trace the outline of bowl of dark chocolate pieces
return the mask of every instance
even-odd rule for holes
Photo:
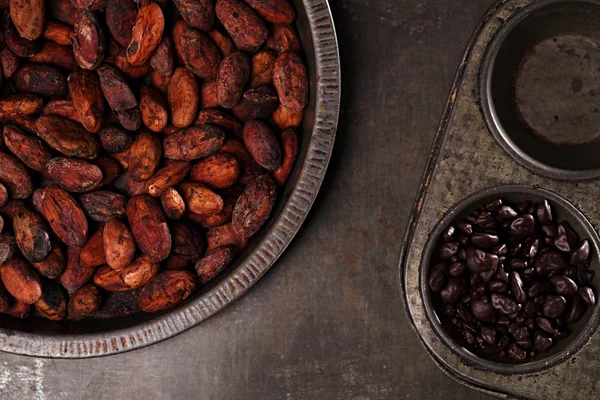
[[[512,372],[524,372],[557,363],[582,346],[599,324],[595,296],[594,276],[598,269],[598,236],[588,220],[571,204],[553,192],[529,186],[504,186],[492,188],[476,194],[461,202],[448,212],[434,230],[427,244],[423,258],[424,278],[421,284],[427,312],[439,336],[459,355],[477,364],[496,369],[508,366]]]

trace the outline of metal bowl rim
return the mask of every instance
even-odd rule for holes
[[[586,324],[580,333],[561,351],[539,360],[518,364],[496,362],[484,359],[466,350],[451,337],[437,320],[436,313],[432,306],[427,285],[427,281],[424,277],[429,270],[429,262],[437,240],[444,229],[452,222],[456,215],[478,202],[490,196],[496,196],[501,197],[507,194],[516,193],[546,198],[569,213],[583,225],[587,237],[591,242],[596,255],[600,260],[600,238],[592,225],[585,215],[570,202],[556,192],[546,189],[524,185],[501,185],[487,188],[472,194],[453,205],[442,217],[434,227],[427,240],[421,258],[421,266],[419,274],[419,289],[427,319],[433,331],[447,347],[467,364],[475,368],[487,370],[505,375],[512,374],[523,374],[539,372],[566,361],[577,353],[585,344],[600,325],[600,305],[596,305]]]
[[[341,77],[339,53],[334,23],[327,0],[301,0],[306,14],[313,46],[316,67],[315,76],[311,76],[316,82],[314,126],[305,134],[305,139],[309,142],[304,164],[295,166],[300,172],[297,181],[283,207],[253,251],[236,267],[219,278],[219,283],[205,293],[163,315],[130,327],[99,333],[59,334],[24,332],[0,327],[0,351],[21,355],[50,358],[89,358],[116,354],[148,346],[175,336],[201,323],[231,304],[256,283],[284,251],[301,227],[317,196],[322,183],[332,154],[340,110],[341,94]]]

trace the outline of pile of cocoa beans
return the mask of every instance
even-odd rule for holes
[[[297,13],[287,0],[0,0],[0,123],[0,312],[22,319],[30,315],[31,305],[40,316],[53,320],[80,320],[94,315],[123,316],[142,311],[157,312],[177,305],[226,268],[270,217],[279,191],[291,173],[300,147],[296,131],[302,121],[309,94],[308,72],[301,55],[300,38],[292,25]]]

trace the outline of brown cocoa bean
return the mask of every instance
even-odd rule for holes
[[[80,201],[84,210],[91,220],[98,222],[106,222],[113,218],[122,218],[126,216],[126,208],[127,200],[124,196],[114,192],[108,191],[96,191],[80,196]]]
[[[94,283],[105,290],[110,291],[125,291],[140,288],[146,284],[158,273],[159,267],[159,263],[154,260],[150,257],[146,255],[142,255],[127,265],[122,267],[114,268],[107,266],[100,268],[94,276]]]
[[[99,167],[102,172],[103,177],[101,181],[98,185],[98,187],[102,187],[108,185],[113,181],[121,174],[122,170],[121,166],[119,162],[111,158],[100,157],[95,160],[95,164]]]
[[[70,95],[79,120],[87,131],[97,133],[102,128],[104,121],[104,97],[98,76],[95,72],[81,69],[78,70],[69,75],[68,82]]]
[[[103,237],[104,228],[102,225],[90,238],[83,248],[80,254],[80,263],[85,267],[93,268],[107,263],[105,255]]]
[[[250,182],[244,192],[238,200],[234,208],[232,218],[232,226],[239,234],[247,238],[255,234],[264,224],[269,218],[274,206],[277,194],[277,187],[274,181],[267,175],[263,175]]]
[[[107,317],[121,317],[131,315],[141,311],[137,300],[141,289],[136,289],[119,292],[107,292],[105,301],[98,313]]]
[[[126,49],[121,49],[115,57],[114,63],[117,68],[127,76],[130,78],[135,79],[141,78],[152,72],[152,65],[148,62],[143,64],[139,66],[133,66],[127,59],[126,53]]]
[[[279,105],[275,111],[272,116],[272,121],[279,129],[284,130],[288,128],[297,128],[301,125],[304,115],[304,111],[294,112],[288,109],[282,105]]]
[[[91,316],[97,312],[100,307],[102,299],[102,295],[100,289],[95,286],[90,284],[85,286],[74,292],[69,301],[68,308],[68,315],[70,319],[77,321],[84,319]]]
[[[213,29],[208,32],[208,34],[215,43],[221,52],[222,56],[224,57],[233,52],[237,50],[233,42],[229,36],[225,34],[219,29]]]
[[[147,128],[154,132],[161,132],[167,125],[169,116],[167,106],[164,100],[158,91],[148,86],[142,86],[140,90],[140,110],[144,124]]]
[[[16,29],[22,37],[32,40],[38,39],[42,34],[44,28],[46,15],[45,0],[10,0],[9,3],[10,17]]]
[[[135,3],[131,0],[106,0],[106,23],[113,38],[122,46],[128,46],[131,41],[133,28],[134,28],[138,9]]]
[[[122,220],[117,219],[109,220],[104,227],[103,239],[104,241],[104,251],[107,265],[112,269],[124,268],[132,262],[135,255],[136,247],[134,239],[130,229]],[[95,282],[98,286],[103,287],[102,285]]]
[[[67,300],[62,287],[54,281],[50,280],[46,280],[43,284],[42,291],[42,296],[35,302],[34,306],[37,312],[43,317],[50,320],[57,321],[63,320],[66,316],[67,312]]]
[[[217,194],[205,186],[198,183],[187,182],[180,185],[180,192],[185,202],[187,208],[192,212],[199,215],[211,215],[219,212],[223,209],[224,203],[222,198]]]
[[[74,31],[72,39],[73,52],[75,59],[81,68],[91,70],[95,69],[103,62],[105,55],[106,39],[104,29],[97,15],[91,11],[80,11],[74,26]]]
[[[276,24],[271,27],[269,34],[267,38],[265,47],[279,54],[286,52],[290,52],[300,54],[301,50],[301,43],[297,33],[293,26],[285,24]]]
[[[240,165],[241,169],[241,174],[239,180],[240,183],[247,184],[254,179],[264,173],[264,170],[254,160],[242,143],[234,139],[227,139],[219,151],[221,152],[230,154],[234,156]]]
[[[143,311],[150,313],[159,311],[173,307],[187,298],[195,291],[197,278],[192,273],[188,271],[168,270],[156,276],[145,285],[141,291],[138,298],[138,303]]]
[[[132,39],[127,48],[126,54],[128,62],[134,66],[139,66],[147,62],[153,54],[161,41],[165,24],[163,12],[159,5],[152,1],[146,1],[139,9],[134,27],[132,33]]]
[[[220,128],[210,125],[200,125],[187,128],[179,132],[166,137],[163,141],[164,156],[169,159],[176,160],[183,160],[188,161],[206,157],[217,152],[222,145],[225,137],[224,133]]]
[[[248,82],[250,75],[250,61],[244,53],[240,52],[233,52],[223,59],[218,70],[217,81],[217,98],[221,107],[229,109],[239,103],[243,95],[245,86]]]
[[[132,131],[136,131],[140,128],[141,124],[141,113],[138,107],[133,109],[117,112],[115,110],[115,114],[119,121],[122,127],[128,130]]]
[[[110,155],[111,157],[112,158],[118,162],[119,162],[123,169],[127,169],[128,168],[129,156],[129,149],[120,153],[112,154]]]
[[[174,0],[174,4],[183,18],[190,26],[203,31],[209,31],[214,24],[215,17],[214,0]]]
[[[21,58],[12,51],[9,47],[5,47],[0,53],[0,63],[2,66],[3,74],[5,78],[10,78],[19,67],[21,63]]]
[[[216,15],[233,40],[239,50],[250,53],[254,53],[258,50],[265,40],[268,34],[265,24],[252,8],[237,0],[217,0],[216,7]]]
[[[208,185],[214,188],[221,189],[232,186],[237,180],[240,174],[240,166],[234,156],[226,153],[218,153],[203,159],[196,163],[192,169],[190,176],[190,180]]]
[[[242,138],[243,126],[237,119],[226,112],[218,109],[202,109],[199,113],[194,123],[196,125],[209,124],[218,126],[222,128],[227,132],[233,134],[235,137]]]
[[[169,84],[168,93],[168,102],[170,110],[172,124],[179,128],[185,128],[191,124],[196,116],[199,100],[198,84],[194,75],[186,68],[181,67],[176,69]]]
[[[79,289],[91,279],[96,269],[95,267],[87,267],[80,262],[80,258],[81,248],[74,248],[70,247],[67,251],[67,262],[65,270],[60,277],[60,283],[71,293]]]
[[[18,250],[15,237],[11,234],[5,233],[0,235],[0,265],[4,264],[8,260],[14,256]]]
[[[298,55],[288,52],[281,54],[276,60],[273,71],[273,82],[282,105],[294,112],[300,112],[307,106],[308,102],[309,83],[307,70],[302,60]]]
[[[67,24],[55,21],[47,21],[45,28],[42,34],[45,39],[52,41],[60,45],[67,46],[71,46],[71,37],[74,33],[72,26]]]
[[[161,204],[164,211],[166,215],[169,219],[175,220],[179,220],[185,211],[185,204],[182,197],[177,190],[171,187],[164,192],[161,196]]]
[[[16,125],[24,131],[31,134],[36,135],[37,133],[35,128],[35,124],[36,118],[34,117],[29,116],[27,117],[18,117],[13,120]]]
[[[189,269],[193,267],[195,262],[203,256],[205,249],[205,245],[203,235],[196,229],[186,223],[179,222],[174,224],[172,232],[173,238],[173,248],[170,256],[166,261],[166,265],[167,269]]]
[[[192,167],[191,163],[182,161],[174,161],[159,169],[154,176],[153,176],[144,183],[144,192],[154,197],[160,197],[169,187],[176,186],[185,180],[186,177]]]
[[[206,283],[214,278],[232,262],[234,253],[231,247],[221,247],[223,248],[218,248],[211,251],[204,257],[197,262],[195,266],[195,269],[199,277],[200,283]]]
[[[202,85],[200,89],[201,95],[200,94],[201,100],[200,107],[201,109],[208,108],[214,108],[219,106],[217,98],[217,86],[216,81],[205,81]]]
[[[84,213],[78,204],[68,192],[55,185],[50,185],[43,190],[42,197],[42,204],[43,214],[56,236],[64,243],[72,247],[83,247],[87,241],[88,227],[88,223]]]
[[[18,257],[14,257],[9,260],[0,266],[0,277],[7,291],[17,300],[27,304],[34,304],[42,295],[42,289],[40,280],[34,269],[24,260]]]
[[[76,69],[77,63],[70,47],[57,44],[53,42],[45,42],[39,51],[34,55],[29,58],[29,61],[41,64],[52,64],[70,71]]]
[[[150,59],[150,64],[155,72],[157,72],[160,76],[165,77],[171,77],[175,69],[174,51],[174,45],[172,41],[170,36],[165,36]]]
[[[54,182],[67,191],[77,193],[82,193],[90,191],[100,186],[103,176],[101,169],[97,166],[88,162],[75,158],[57,157],[50,160],[47,165],[47,169],[49,176]]]
[[[5,312],[5,314],[18,318],[23,319],[28,317],[30,312],[31,305],[29,304],[23,303],[17,300],[15,300],[15,301]]]
[[[38,136],[54,149],[67,156],[88,159],[94,159],[97,155],[100,147],[97,139],[88,132],[80,125],[72,121],[62,117],[54,115],[45,115],[38,118],[35,125]]]
[[[168,89],[172,75],[171,75],[167,77],[163,77],[155,71],[153,71],[151,75],[151,80],[152,86],[160,92],[162,96],[167,97],[168,95]],[[0,55],[1,57],[1,52]]]
[[[132,109],[138,106],[137,100],[124,76],[115,68],[109,65],[106,65],[98,69],[98,74],[101,88],[108,103],[114,111],[121,112]]]
[[[248,241],[246,237],[240,235],[233,227],[231,223],[209,229],[206,234],[207,249],[209,252],[215,249],[223,247],[231,247],[237,253],[241,252],[247,245]]]
[[[203,79],[213,79],[216,77],[222,58],[220,51],[210,37],[206,34],[191,27],[183,21],[178,21],[173,30],[173,42],[178,55],[191,72]]]
[[[133,135],[128,131],[116,126],[107,126],[102,129],[99,133],[100,140],[103,148],[108,152],[114,154],[121,153],[129,149],[133,143],[134,139]]]
[[[50,279],[54,279],[60,276],[64,270],[65,266],[65,260],[63,252],[61,248],[57,242],[52,241],[52,250],[44,260],[39,262],[32,262],[32,264],[37,271],[42,275]]]
[[[4,34],[4,39],[8,47],[16,54],[21,57],[30,57],[34,55],[39,52],[42,46],[41,41],[37,40],[34,41],[21,36],[10,19],[5,24],[6,28]]]
[[[75,8],[79,9],[80,10],[97,10],[105,7],[107,1],[105,0],[71,0],[71,1]]]
[[[273,172],[273,177],[279,186],[285,185],[294,166],[299,150],[299,145],[298,138],[293,129],[290,128],[285,130],[281,134],[281,138],[283,146],[283,161],[280,167]]]
[[[249,88],[256,88],[262,86],[268,86],[272,84],[273,80],[273,67],[277,56],[273,52],[266,50],[262,50],[253,55],[252,62],[252,67],[251,78]]]
[[[13,119],[19,117],[23,117],[40,113],[43,107],[43,102],[41,98],[32,94],[13,94],[0,99],[0,119]]]
[[[15,125],[6,125],[3,132],[6,146],[16,157],[28,167],[37,171],[42,171],[46,168],[46,164],[50,161],[52,155],[48,147],[38,138],[28,135]]]
[[[0,313],[4,313],[9,309],[10,305],[10,296],[1,281],[0,282]]]
[[[49,233],[42,218],[35,212],[30,209],[25,203],[20,202],[11,214],[13,224],[13,228],[17,245],[24,257],[30,262],[36,262],[43,261],[47,257],[51,250],[52,246]]]
[[[243,134],[244,143],[249,152],[257,163],[262,167],[270,171],[273,171],[281,166],[281,148],[276,136],[267,124],[261,121],[252,120],[245,123]]]
[[[48,5],[47,10],[53,18],[71,25],[74,25],[78,16],[79,10],[72,4],[70,0],[48,0]]]
[[[4,206],[8,200],[8,191],[5,186],[1,183],[0,184],[0,208]]]
[[[57,115],[71,120],[77,123],[82,124],[82,122],[79,118],[79,116],[73,104],[73,100],[55,100],[48,102],[44,108],[43,113],[45,115]]]
[[[293,22],[296,16],[293,6],[286,0],[243,0],[252,8],[265,20],[274,24],[289,24]]]
[[[129,162],[129,168],[133,180],[139,181],[143,181],[152,177],[158,168],[162,154],[162,147],[159,139],[153,134],[143,130],[137,137],[130,149]]]
[[[254,119],[268,119],[273,113],[277,107],[278,103],[278,99],[277,92],[271,87],[259,87],[257,88],[248,90],[244,94],[241,101],[235,106],[232,109],[233,114],[243,122]]]
[[[215,214],[204,216],[191,213],[186,214],[187,218],[201,225],[205,228],[212,228],[220,226],[225,224],[231,221],[234,204],[237,199],[224,198],[224,206],[221,212]]]
[[[132,232],[138,246],[143,253],[148,255],[157,261],[161,261],[167,258],[171,249],[171,235],[166,220],[166,218],[158,203],[152,197],[145,195],[133,196],[129,201],[127,208],[127,215]]]
[[[0,182],[9,190],[10,194],[13,199],[24,199],[30,197],[33,192],[32,182],[29,173],[23,164],[18,160],[12,156],[0,151],[0,164],[3,168],[0,168]]]

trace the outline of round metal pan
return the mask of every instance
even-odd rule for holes
[[[230,267],[189,299],[174,309],[156,314],[140,314],[119,318],[94,318],[80,322],[68,322],[54,323],[38,317],[33,317],[23,321],[16,321],[7,316],[0,316],[0,351],[31,356],[63,358],[85,358],[110,355],[147,346],[172,337],[204,321],[226,307],[246,292],[275,262],[289,244],[302,225],[319,191],[332,153],[338,120],[340,103],[340,64],[335,28],[327,0],[291,0],[297,11],[296,27],[302,41],[304,56],[308,66],[310,79],[310,103],[307,109],[301,130],[301,150],[295,167],[285,188],[279,195],[278,202],[271,219]]]

